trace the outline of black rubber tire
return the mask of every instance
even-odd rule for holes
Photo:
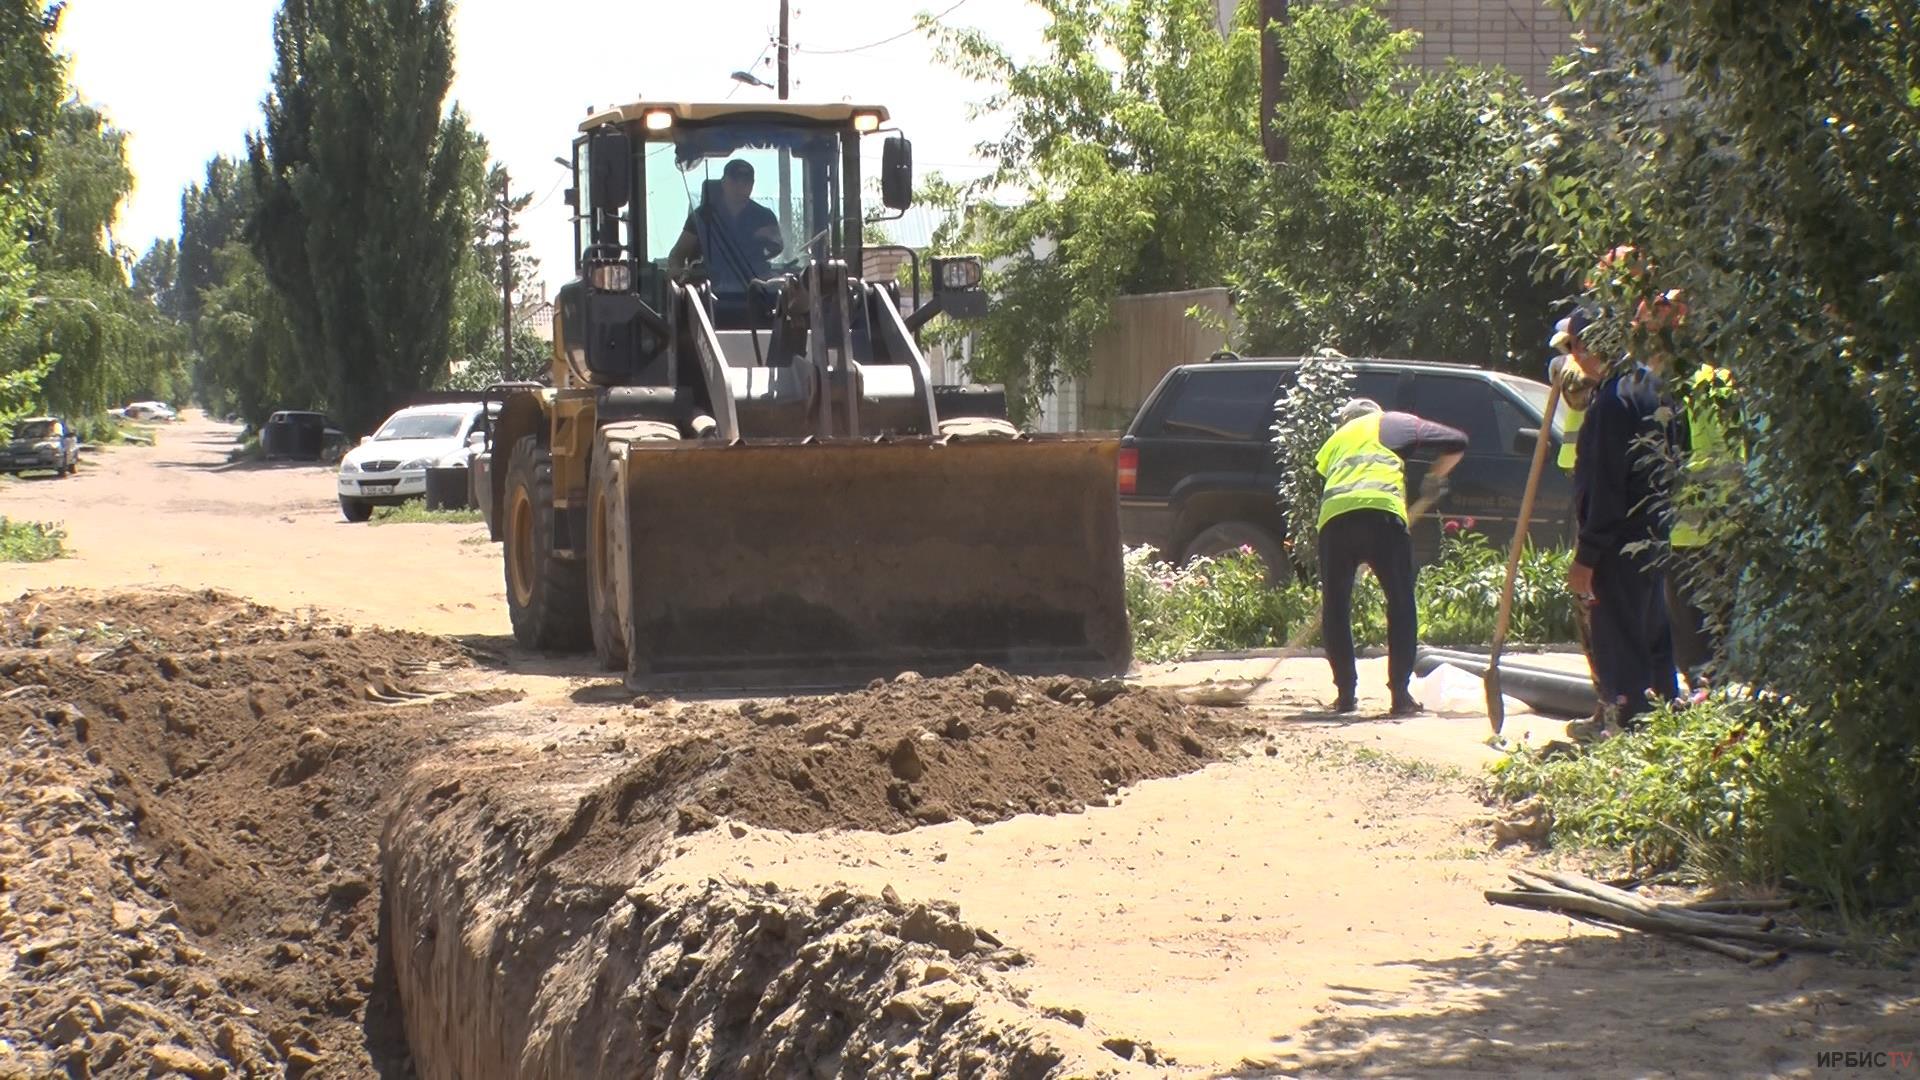
[[[373,505],[364,501],[342,497],[339,501],[343,518],[350,523],[364,523],[370,520],[374,509]]]
[[[1284,545],[1267,529],[1247,521],[1227,521],[1215,524],[1199,532],[1183,549],[1180,560],[1183,564],[1197,557],[1218,555],[1236,551],[1243,546],[1251,547],[1266,565],[1270,583],[1286,580],[1290,568]]]
[[[629,652],[611,574],[605,563],[613,548],[605,531],[609,526],[608,502],[625,497],[612,478],[612,441],[673,441],[680,437],[674,424],[651,421],[628,421],[605,425],[597,434],[589,474],[590,493],[587,584],[594,652],[604,670],[626,670],[629,665]]]
[[[510,460],[505,492],[503,562],[510,619],[516,639],[523,647],[548,652],[582,652],[592,645],[584,561],[557,558],[553,555],[552,532],[553,481],[550,455],[532,434],[517,441]]]

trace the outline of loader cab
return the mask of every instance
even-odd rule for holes
[[[668,283],[693,288],[707,297],[710,315],[718,330],[770,329],[774,319],[770,290],[755,283],[804,274],[812,264],[860,267],[862,226],[861,137],[885,123],[885,109],[844,105],[759,107],[714,105],[628,105],[590,117],[574,144],[575,257],[581,283],[599,293],[632,291],[655,312],[665,310]],[[896,136],[887,160],[910,160],[904,139]],[[887,187],[911,192],[910,164],[902,185],[897,174]]]

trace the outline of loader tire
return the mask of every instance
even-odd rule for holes
[[[537,435],[523,436],[513,448],[507,477],[503,517],[505,578],[510,618],[517,641],[526,648],[551,652],[577,652],[589,647],[590,637],[585,568],[581,561],[556,558],[553,553],[553,489],[550,453],[539,445]]]
[[[588,576],[587,589],[593,649],[604,670],[625,670],[628,661],[627,636],[619,596],[615,560],[625,556],[625,538],[613,535],[616,523],[624,519],[616,511],[625,494],[614,469],[614,445],[621,442],[678,440],[679,432],[675,425],[662,422],[637,421],[607,424],[596,435],[589,474]]]

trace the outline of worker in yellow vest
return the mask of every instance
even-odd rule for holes
[[[1414,564],[1406,498],[1405,458],[1411,455],[1437,455],[1421,486],[1422,499],[1437,499],[1445,490],[1445,479],[1469,445],[1466,433],[1407,413],[1383,411],[1377,402],[1359,397],[1347,403],[1337,417],[1337,428],[1317,453],[1316,468],[1325,481],[1318,520],[1318,556],[1323,592],[1321,636],[1337,690],[1334,712],[1351,713],[1357,708],[1357,678],[1351,622],[1352,589],[1359,566],[1370,566],[1386,597],[1389,638],[1388,682],[1391,693],[1391,716],[1409,715],[1422,710],[1409,691],[1418,636],[1414,583]]]
[[[1672,627],[1674,660],[1693,690],[1701,690],[1708,683],[1707,666],[1714,658],[1719,645],[1699,603],[1699,574],[1703,572],[1702,552],[1722,526],[1717,509],[1726,499],[1728,486],[1741,468],[1741,449],[1729,439],[1713,397],[1731,388],[1730,374],[1723,369],[1703,364],[1692,376],[1681,437],[1682,462],[1669,540],[1674,558],[1666,578],[1667,603]]]

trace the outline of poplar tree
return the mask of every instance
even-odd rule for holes
[[[283,303],[294,332],[296,360],[313,384],[325,387],[325,405],[348,432],[368,432],[411,392],[434,384],[446,369],[456,270],[469,240],[470,193],[460,181],[472,143],[464,115],[444,106],[454,69],[449,4],[441,0],[286,0],[275,20],[276,65],[262,132],[249,138],[250,175],[257,202],[250,240],[267,280]]]

